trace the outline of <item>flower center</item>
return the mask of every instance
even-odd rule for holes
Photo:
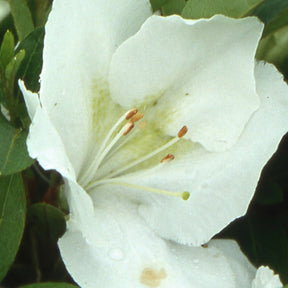
[[[81,179],[81,183],[86,190],[92,189],[98,186],[106,184],[112,184],[159,194],[170,196],[179,197],[186,201],[189,197],[190,193],[186,191],[182,192],[170,191],[129,183],[129,178],[139,176],[147,170],[143,169],[133,173],[129,173],[130,170],[141,164],[150,160],[160,153],[168,149],[179,141],[187,133],[188,129],[185,125],[180,129],[177,135],[155,149],[145,155],[138,158],[125,165],[121,165],[118,169],[111,171],[100,177],[98,175],[102,165],[111,159],[114,154],[122,147],[134,138],[145,127],[146,123],[145,121],[141,121],[144,115],[135,108],[130,110],[120,117],[107,134],[99,148],[96,156],[87,169],[85,174]],[[173,154],[168,153],[153,169],[158,169],[160,166],[165,165],[175,159]],[[134,129],[136,127],[139,129]]]

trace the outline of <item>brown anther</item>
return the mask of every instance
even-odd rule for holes
[[[135,108],[131,110],[127,113],[127,114],[125,118],[127,120],[131,119],[136,113],[137,115],[138,110]]]
[[[180,139],[181,138],[186,134],[188,130],[187,126],[183,126],[179,131],[177,135]]]
[[[174,155],[170,154],[166,155],[160,162],[161,163],[167,163],[173,160],[174,160],[175,156],[174,158]]]
[[[124,132],[123,131],[123,136],[127,135],[134,127],[134,123],[131,121],[130,121],[126,124],[126,128]]]
[[[136,114],[131,117],[131,121],[135,123],[136,122],[143,118],[144,115],[142,113],[138,112]]]

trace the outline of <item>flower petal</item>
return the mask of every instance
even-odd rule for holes
[[[256,276],[252,283],[252,288],[279,288],[283,286],[280,280],[278,275],[275,275],[273,271],[266,266],[262,266],[257,270],[256,275]]]
[[[158,275],[161,284],[165,283],[169,266],[168,261],[167,249],[164,241],[157,237],[146,227],[144,222],[137,215],[137,210],[135,206],[128,202],[124,202],[120,199],[108,197],[107,202],[103,199],[97,199],[96,207],[94,217],[94,222],[90,228],[92,230],[90,235],[84,234],[81,226],[70,226],[69,220],[68,230],[59,241],[59,246],[63,260],[68,270],[76,281],[82,288],[89,287],[118,287],[120,283],[120,287],[146,287],[141,284],[142,278],[142,274],[145,269],[150,269]],[[183,286],[188,288],[184,281],[179,278],[180,282]],[[178,283],[172,280],[171,284],[175,285]],[[162,287],[171,287],[166,285]]]
[[[109,77],[110,90],[112,99],[126,108],[154,105],[158,115],[156,124],[173,137],[183,125],[187,125],[189,129],[189,137],[195,142],[199,142],[210,150],[224,150],[232,146],[238,138],[251,115],[258,107],[260,101],[255,91],[254,70],[254,57],[256,49],[263,27],[257,18],[252,17],[237,20],[218,15],[210,19],[192,20],[185,20],[176,15],[169,17],[152,16],[148,19],[137,34],[123,43],[113,55]]]
[[[222,251],[227,259],[234,273],[235,278],[235,282],[239,288],[245,287],[260,288],[279,288],[283,286],[280,280],[278,275],[275,275],[273,271],[267,267],[262,266],[256,270],[244,255],[241,251],[238,245],[235,241],[231,240],[219,240],[213,240],[209,242],[209,246],[212,245],[216,247]],[[255,275],[255,278],[252,282],[252,287],[251,282]]]
[[[83,234],[85,239],[89,239],[95,237],[94,230],[90,228],[94,226],[94,209],[92,200],[90,196],[86,192],[74,179],[64,178],[64,184],[65,182],[64,189],[65,195],[68,202],[69,208],[69,219],[68,224],[73,231],[73,227],[81,227],[81,231]]]
[[[40,102],[39,97],[37,93],[34,93],[26,89],[24,82],[21,79],[20,81],[19,79],[18,84],[23,95],[28,112],[29,116],[31,120],[32,121],[36,113],[37,109],[41,108],[40,107]]]
[[[85,1],[85,6],[80,0],[55,0],[46,27],[46,34],[44,42],[43,61],[43,69],[41,75],[41,81],[40,96],[42,105],[46,110],[52,123],[61,137],[70,159],[76,170],[80,170],[91,143],[89,138],[93,136],[93,99],[105,92],[105,84],[111,56],[118,45],[137,31],[145,19],[151,15],[149,0],[141,0],[137,1],[131,0],[112,1],[92,0]]]
[[[7,1],[1,0],[0,1],[0,22],[9,14],[10,10],[10,8],[9,3],[5,2]]]
[[[37,159],[42,167],[46,170],[57,170],[61,175],[70,179],[75,179],[75,173],[74,169],[69,160],[64,146],[61,138],[49,119],[45,110],[42,108],[37,109],[36,112],[32,109],[32,105],[28,104],[29,109],[28,109],[30,116],[35,112],[31,126],[30,124],[29,134],[27,140],[27,146],[30,157]],[[33,95],[32,99],[31,104],[35,104],[35,94],[30,93]],[[29,102],[28,98],[26,93],[25,102]]]
[[[235,279],[235,283],[237,283],[237,287],[241,288],[246,287],[251,287],[251,282],[255,275],[256,269],[248,260],[246,256],[241,251],[239,246],[236,241],[232,240],[224,240],[218,239],[216,240],[211,240],[208,245],[208,247],[212,245],[221,251],[229,262],[229,264],[234,273]]]
[[[186,275],[191,275],[191,283],[195,283],[195,276],[190,274],[191,269],[195,268],[195,263],[197,263],[196,267],[198,270],[199,279],[197,279],[198,283],[195,287],[216,287],[215,285],[226,287],[233,287],[237,288],[250,287],[256,271],[255,267],[248,261],[247,257],[243,254],[238,245],[234,240],[224,240],[219,239],[215,240],[211,240],[204,249],[198,248],[192,248],[187,246],[172,244],[178,250],[183,250],[182,255],[177,255],[183,262],[186,260],[190,261],[184,266],[182,262],[182,267],[187,270]],[[219,276],[216,283],[212,276],[213,274],[213,268],[207,269],[211,264],[214,269],[214,273],[217,274],[218,272],[215,268],[219,266],[214,262],[213,257],[205,259],[202,255],[198,259],[195,251],[202,251],[206,249],[214,249],[215,253],[214,258],[217,254],[223,256],[226,258],[221,265],[225,267],[228,271],[227,263],[232,272],[233,278],[225,277],[225,273],[222,274],[223,280]],[[210,284],[208,280],[212,280]],[[202,272],[204,274],[200,276]]]
[[[271,65],[261,63],[256,66],[257,91],[261,97],[262,104],[260,108],[252,117],[238,142],[231,150],[220,153],[209,153],[200,147],[192,149],[181,157],[180,153],[175,155],[175,160],[156,171],[147,172],[141,177],[129,178],[130,183],[175,191],[188,191],[192,194],[187,201],[166,196],[158,196],[152,193],[146,193],[146,200],[140,207],[140,213],[154,230],[163,237],[187,244],[199,245],[208,241],[214,235],[236,218],[244,215],[255,190],[262,168],[276,150],[279,142],[287,130],[288,116],[288,90],[286,85],[282,80],[281,74]]]
[[[231,268],[230,262],[218,247],[210,243],[208,248],[183,246],[178,244],[167,242],[157,237],[155,233],[148,228],[137,212],[137,204],[125,201],[119,194],[113,194],[97,193],[92,197],[95,207],[94,222],[89,222],[91,234],[83,233],[83,226],[75,221],[75,214],[72,214],[68,224],[68,230],[58,242],[62,257],[67,268],[76,282],[83,288],[110,287],[142,288],[147,287],[172,288],[176,287],[187,288],[208,288],[212,287],[219,288],[236,288],[234,272]],[[241,272],[251,273],[251,263],[244,267],[241,262]],[[71,190],[71,195],[75,194]],[[251,275],[250,284],[253,277]]]

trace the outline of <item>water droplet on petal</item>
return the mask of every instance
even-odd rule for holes
[[[109,256],[111,260],[118,261],[122,261],[125,257],[124,253],[121,249],[117,248],[112,248],[114,249],[110,249],[108,253]]]

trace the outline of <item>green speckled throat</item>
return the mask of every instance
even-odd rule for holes
[[[177,137],[172,137],[165,134],[161,128],[161,121],[165,121],[165,114],[167,117],[167,110],[162,116],[156,106],[158,101],[146,101],[138,107],[132,107],[127,112],[118,104],[111,100],[107,84],[101,85],[94,85],[94,95],[92,103],[92,116],[91,151],[87,157],[87,165],[80,175],[78,180],[80,184],[84,186],[87,192],[102,183],[117,181],[126,177],[140,175],[149,169],[161,169],[161,165],[173,165],[173,161],[175,157],[183,157],[186,151],[191,151],[193,144],[190,140],[186,140],[182,138],[187,132],[186,126],[183,130],[179,126],[179,133]],[[164,93],[160,93],[158,97],[159,100]],[[128,114],[135,115],[130,117]]]

